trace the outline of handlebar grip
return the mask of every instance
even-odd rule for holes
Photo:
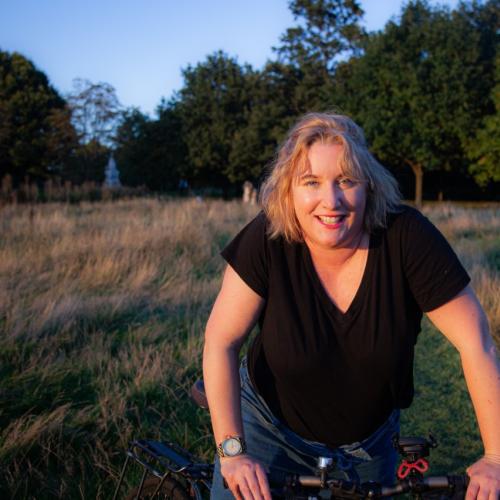
[[[470,478],[465,474],[461,475],[437,476],[430,476],[425,478],[420,482],[415,483],[410,480],[404,480],[393,486],[381,488],[381,497],[385,497],[402,494],[412,491],[416,492],[417,491],[448,490],[452,490],[455,498],[456,493],[465,496],[465,495]]]
[[[437,489],[442,488],[452,487],[466,488],[469,483],[469,476],[465,474],[461,475],[437,476],[433,476],[423,479],[429,487]]]

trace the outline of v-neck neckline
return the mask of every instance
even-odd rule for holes
[[[359,285],[353,298],[346,311],[343,313],[330,297],[324,286],[314,265],[310,250],[305,242],[302,243],[305,257],[306,267],[312,281],[316,293],[329,310],[336,316],[341,319],[349,318],[357,309],[362,301],[368,287],[371,274],[371,270],[374,252],[372,246],[374,240],[370,233],[368,245],[368,254],[366,259],[362,277]]]

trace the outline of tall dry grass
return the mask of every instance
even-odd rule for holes
[[[81,497],[86,498],[105,497],[116,477],[122,451],[132,437],[139,435],[175,439],[202,452],[209,448],[209,430],[207,416],[192,410],[185,396],[188,387],[200,372],[201,332],[220,282],[222,262],[218,255],[221,247],[256,210],[238,203],[184,201],[175,203],[143,200],[102,204],[19,206],[5,206],[0,215],[0,356],[1,362],[0,459],[4,476],[0,481],[6,495],[21,498]]]
[[[201,348],[203,327],[220,283],[223,263],[218,251],[258,209],[235,202],[183,200],[174,202],[148,199],[95,204],[49,204],[32,207],[4,206],[0,213],[0,496],[7,498],[108,498],[115,483],[128,441],[137,436],[174,440],[207,458],[213,453],[207,414],[194,408],[186,396],[189,386],[201,371]],[[428,213],[454,245],[473,278],[474,285],[487,310],[496,336],[500,340],[499,270],[500,238],[498,209],[462,209],[445,205]]]
[[[440,204],[424,210],[425,214],[435,223],[451,243],[471,277],[472,285],[482,304],[489,318],[491,331],[498,345],[500,346],[500,208],[465,208],[450,204]]]

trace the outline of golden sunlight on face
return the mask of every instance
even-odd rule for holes
[[[293,202],[296,216],[300,224],[306,244],[312,249],[317,248],[345,248],[357,245],[363,232],[363,221],[367,196],[365,183],[349,178],[342,173],[339,162],[343,149],[342,145],[317,142],[311,146],[307,155],[309,168],[294,180],[292,191]]]

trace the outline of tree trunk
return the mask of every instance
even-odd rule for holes
[[[415,164],[409,161],[407,162],[410,166],[415,176],[415,206],[420,209],[422,208],[423,177],[424,173],[422,166],[419,164]]]

